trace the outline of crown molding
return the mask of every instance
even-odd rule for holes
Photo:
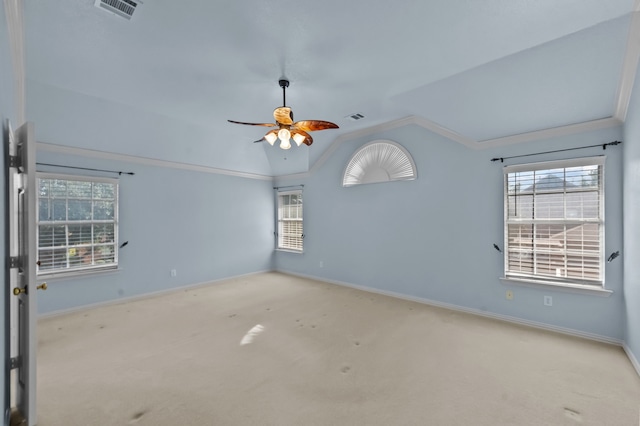
[[[615,117],[609,117],[585,122],[562,126],[519,134],[481,141],[478,144],[480,149],[485,149],[520,143],[566,136],[572,134],[598,130],[621,125],[622,121]]]
[[[365,136],[378,133],[405,126],[413,123],[414,116],[411,116],[382,123],[369,127],[353,131],[339,135],[312,166],[307,173],[299,174],[302,175],[309,175],[319,169],[326,161],[337,149],[343,142]],[[288,177],[298,176],[296,175],[285,175]]]
[[[469,148],[476,149],[482,148],[477,141],[471,138],[462,135],[437,123],[423,117],[413,116],[413,124],[417,125],[461,144]]]
[[[635,0],[624,59],[617,93],[615,108],[614,117],[623,122],[625,121],[635,79],[640,55],[640,0]]]
[[[14,89],[14,97],[15,118],[17,122],[16,128],[25,122],[26,99],[25,82],[26,78],[25,69],[25,52],[23,14],[23,2],[20,0],[4,0],[4,6],[8,30],[8,34],[13,71]]]
[[[307,172],[288,175],[279,175],[274,177],[280,179],[302,179],[307,178],[321,167],[342,143],[360,137],[414,124],[438,134],[474,150],[481,150],[515,144],[559,137],[618,126],[624,123],[616,117],[610,117],[530,132],[481,141],[476,141],[459,134],[432,121],[419,116],[410,116],[338,136]]]
[[[37,142],[37,150],[85,157],[119,161],[152,166],[231,176],[268,181],[276,179],[304,179],[308,178],[319,169],[344,142],[358,138],[414,124],[438,134],[472,149],[478,150],[563,136],[617,126],[623,123],[618,118],[612,117],[548,129],[477,142],[461,135],[422,117],[411,116],[343,134],[337,137],[307,172],[285,175],[271,176],[198,165],[102,151],[73,147],[42,142]]]
[[[217,174],[258,180],[273,181],[273,177],[265,175],[230,170],[211,167],[178,162],[115,153],[53,144],[42,142],[37,142],[36,147],[38,151],[43,151],[107,160],[121,161],[131,163],[143,165],[175,169],[192,171],[213,174]]]
[[[343,134],[338,136],[329,147],[311,167],[308,173],[309,175],[319,169],[343,142],[355,139],[361,137],[379,133],[408,125],[414,124],[441,135],[449,139],[460,143],[468,147],[475,148],[477,144],[474,140],[470,139],[425,118],[416,116],[410,116],[398,119]]]

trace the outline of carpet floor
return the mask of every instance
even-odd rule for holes
[[[39,319],[38,382],[38,426],[213,425],[588,425],[638,426],[640,407],[640,380],[622,349],[618,347],[278,273],[263,273],[167,294]]]

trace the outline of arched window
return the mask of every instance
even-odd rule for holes
[[[415,164],[409,152],[402,146],[394,142],[387,140],[375,140],[364,145],[353,154],[345,170],[343,178],[343,186],[346,187],[363,184],[375,183],[402,180],[414,180],[417,176]]]

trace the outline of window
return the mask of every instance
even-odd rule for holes
[[[348,187],[356,185],[383,182],[405,180],[412,180],[416,179],[416,169],[414,161],[408,151],[400,145],[394,142],[386,140],[378,140],[366,144],[357,150],[352,156],[346,167],[343,177],[343,186]]]
[[[604,157],[587,158],[505,167],[505,277],[566,285],[574,284],[602,286],[604,282],[603,244],[604,240],[604,190],[603,179]]]
[[[46,174],[38,174],[38,197],[37,226],[38,274],[42,275],[78,271],[89,271],[116,268],[118,261],[117,231],[118,221],[118,181],[114,179],[80,177]]]
[[[301,189],[296,191],[278,192],[278,217],[277,248],[280,249],[302,252],[303,248],[303,214],[302,193]]]

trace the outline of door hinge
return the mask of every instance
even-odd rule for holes
[[[11,269],[16,268],[20,268],[20,258],[16,256],[12,256],[14,257],[9,257],[9,268]]]
[[[22,356],[17,356],[19,357],[14,357],[10,358],[10,370],[11,370],[23,367],[22,366]]]
[[[17,168],[20,166],[21,162],[21,161],[20,157],[16,156],[9,156],[9,167]]]

